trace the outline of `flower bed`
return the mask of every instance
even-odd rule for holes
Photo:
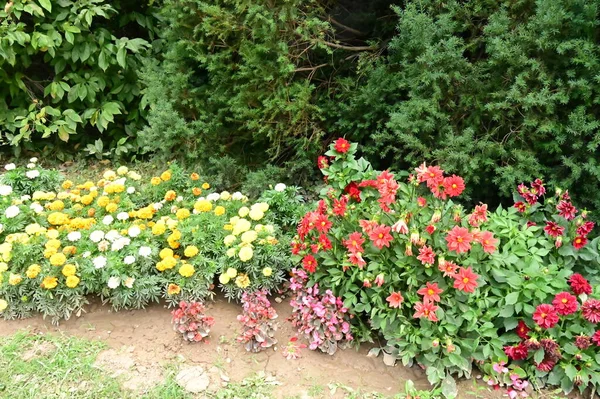
[[[84,305],[88,295],[99,295],[116,309],[144,307],[149,302],[165,298],[170,305],[177,305],[181,301],[199,301],[211,296],[217,283],[229,298],[240,298],[243,292],[272,289],[282,282],[291,264],[286,252],[289,244],[267,202],[259,201],[252,203],[241,193],[215,192],[195,173],[187,174],[175,164],[158,176],[146,178],[126,167],[105,171],[99,181],[74,182],[65,179],[59,187],[59,173],[41,168],[34,161],[26,167],[7,166],[0,187],[0,310],[5,318],[25,317],[36,311],[55,320],[67,319]],[[269,190],[266,194],[280,202],[287,197],[290,204],[297,200],[296,189],[278,186],[277,190]]]
[[[342,300],[352,319],[352,335],[360,341],[372,341],[374,332],[387,342],[386,353],[409,365],[416,363],[425,369],[431,383],[443,382],[447,396],[452,396],[454,375],[470,377],[474,361],[485,370],[487,365],[507,363],[507,377],[514,392],[525,386],[522,378],[528,378],[535,387],[545,384],[558,385],[568,392],[576,386],[580,389],[600,387],[600,347],[598,286],[592,287],[580,273],[590,277],[597,284],[599,238],[589,239],[594,224],[587,219],[588,212],[575,209],[566,190],[548,194],[544,183],[538,179],[528,186],[520,185],[515,206],[490,212],[484,203],[469,211],[457,201],[465,187],[463,179],[446,173],[437,166],[420,165],[412,174],[399,174],[408,180],[402,183],[390,171],[376,172],[364,158],[356,159],[356,145],[340,138],[318,162],[327,183],[317,206],[300,221],[292,250],[296,261],[308,275],[307,286],[331,291],[334,296]],[[491,385],[504,384],[498,376],[489,371]]]

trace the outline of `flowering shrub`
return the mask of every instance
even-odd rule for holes
[[[37,191],[47,191],[52,190],[57,187],[61,179],[59,172],[55,170],[48,170],[39,166],[37,158],[31,158],[25,168],[12,163],[6,164],[4,168],[5,172],[0,178],[0,183],[6,191],[8,186],[17,195],[21,196],[26,195],[30,195]]]
[[[102,178],[96,181],[77,182],[66,180],[51,189],[42,184],[30,195],[23,196],[10,185],[0,186],[0,311],[5,318],[25,317],[36,311],[57,320],[78,312],[85,303],[87,295],[99,295],[116,309],[141,307],[162,297],[173,307],[181,301],[199,301],[211,296],[218,276],[223,289],[229,297],[241,297],[242,292],[274,288],[281,282],[290,266],[290,261],[286,254],[289,243],[274,223],[267,202],[252,203],[242,193],[212,192],[209,183],[200,179],[197,173],[188,174],[174,163],[162,173],[149,179],[124,166],[104,172]],[[21,187],[20,179],[30,179],[25,176],[11,182],[16,187]],[[10,167],[2,179],[21,167]],[[33,183],[47,172],[41,171],[40,175],[32,178]]]
[[[400,182],[390,171],[376,172],[364,158],[356,159],[356,145],[339,138],[318,162],[328,185],[322,192],[318,206],[301,219],[291,251],[309,279],[305,286],[331,290],[332,295],[342,298],[345,306],[352,315],[352,333],[362,341],[371,339],[374,330],[387,341],[386,352],[409,364],[415,362],[425,369],[430,382],[448,381],[451,374],[470,376],[473,360],[479,363],[493,359],[505,359],[504,346],[516,337],[514,331],[524,319],[530,320],[538,305],[553,298],[557,292],[565,291],[567,278],[572,278],[574,270],[586,270],[585,265],[597,264],[598,239],[588,240],[593,224],[585,220],[586,212],[577,213],[567,196],[558,191],[561,200],[551,199],[542,206],[539,202],[546,189],[541,179],[518,189],[523,202],[517,206],[490,212],[486,204],[480,204],[470,211],[454,201],[466,187],[459,176],[448,174],[437,166],[420,165],[408,178],[408,183]],[[576,320],[573,328],[586,331],[591,327],[581,320]],[[528,378],[536,378],[537,374],[526,368]]]
[[[182,334],[184,340],[192,342],[199,342],[205,339],[209,335],[210,329],[215,323],[214,318],[204,314],[205,308],[203,304],[199,302],[189,302],[181,301],[178,308],[172,311],[172,321],[174,330]]]
[[[265,291],[257,291],[253,293],[244,293],[242,296],[243,314],[236,317],[243,325],[244,330],[237,339],[240,342],[244,343],[247,351],[252,352],[258,352],[274,345],[278,342],[274,337],[276,327],[271,320],[277,319],[277,314],[267,298]]]
[[[318,349],[332,356],[337,350],[339,345],[353,340],[350,330],[350,326],[347,314],[348,310],[344,307],[340,298],[336,298],[330,290],[320,293],[317,283],[311,287],[306,286],[307,275],[304,271],[293,269],[293,275],[290,279],[290,288],[295,294],[290,303],[293,309],[290,319],[293,325],[309,342],[309,348],[313,350]]]

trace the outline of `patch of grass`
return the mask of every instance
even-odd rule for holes
[[[259,373],[254,376],[245,379],[239,383],[230,384],[226,387],[218,391],[214,397],[217,399],[238,399],[242,398],[247,399],[269,399],[274,398],[272,394],[273,387],[279,384],[274,378],[265,377],[264,373]]]

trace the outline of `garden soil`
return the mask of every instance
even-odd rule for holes
[[[123,388],[143,392],[163,382],[167,369],[175,365],[179,369],[193,368],[206,370],[212,385],[208,390],[213,390],[226,383],[240,381],[257,373],[263,373],[276,384],[275,393],[276,398],[292,397],[305,398],[342,398],[348,395],[349,389],[365,393],[376,392],[391,396],[402,391],[405,381],[409,379],[414,381],[417,387],[425,388],[429,386],[423,371],[416,367],[408,368],[400,366],[387,367],[380,358],[368,357],[370,346],[364,345],[357,351],[351,348],[338,351],[333,357],[306,349],[301,350],[301,359],[287,360],[282,354],[282,348],[295,333],[287,319],[292,312],[287,300],[274,304],[279,316],[276,348],[255,354],[246,352],[236,339],[242,325],[235,318],[242,308],[238,305],[219,297],[208,304],[207,314],[215,317],[216,323],[211,331],[209,343],[186,343],[171,327],[169,310],[162,305],[153,305],[143,310],[122,311],[117,313],[96,301],[86,307],[86,312],[56,326],[38,316],[30,319],[13,321],[0,321],[0,334],[7,335],[26,329],[34,333],[63,333],[87,339],[102,340],[109,348],[99,354],[96,365],[123,381]],[[488,389],[485,384],[476,380],[459,382],[459,399],[497,399],[503,397],[501,392]]]

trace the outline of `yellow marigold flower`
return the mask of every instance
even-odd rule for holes
[[[62,269],[62,273],[65,277],[74,276],[77,270],[75,265],[71,264],[66,264]]]
[[[192,264],[186,263],[187,264],[183,264],[179,269],[179,274],[184,277],[190,277],[196,272]]]
[[[224,207],[222,206],[216,206],[214,212],[216,216],[220,216],[224,214],[225,214],[226,211]]]
[[[167,290],[167,294],[171,296],[174,295],[178,295],[181,291],[181,287],[176,284],[171,283],[170,285],[169,283]]]
[[[152,177],[151,182],[152,185],[155,186],[159,185],[161,182],[161,181],[160,177]]]
[[[117,176],[115,172],[111,170],[106,170],[103,175],[103,179],[108,180],[114,180],[116,177]]]
[[[192,190],[193,195],[196,196],[200,196],[202,193],[202,189],[198,188],[199,187],[194,187]]]
[[[45,258],[50,258],[50,257],[58,252],[57,249],[53,248],[48,248],[44,250],[44,254],[43,252]]]
[[[42,288],[50,290],[54,288],[58,285],[58,281],[57,277],[51,276],[47,276],[49,277],[45,277],[42,282],[41,285]]]
[[[205,190],[206,190],[210,188],[210,184],[206,182],[202,184],[202,188]]]
[[[164,261],[158,261],[156,265],[156,269],[161,272],[162,272],[166,269]]]
[[[94,208],[90,208],[89,210],[88,208],[87,215],[89,217],[94,217],[96,212],[96,209]]]
[[[166,192],[164,198],[167,201],[174,201],[177,197],[176,191],[170,190]]]
[[[223,200],[227,200],[231,199],[231,194],[227,191],[223,191],[220,195],[220,199]]]
[[[182,220],[183,220],[189,217],[190,216],[190,212],[189,210],[185,208],[180,208],[182,209],[177,210],[176,215],[177,219]]]
[[[236,248],[230,248],[226,251],[226,255],[230,258],[234,257],[235,256],[237,252]]]
[[[53,229],[50,229],[46,232],[46,236],[50,239],[57,239],[59,235],[59,233],[57,230]]]
[[[70,193],[69,193],[62,191],[57,194],[57,198],[60,200],[62,200],[66,199],[70,197]],[[64,204],[63,207],[64,209]]]
[[[47,218],[49,223],[53,225],[63,225],[68,223],[69,222],[69,218],[66,214],[59,212],[54,212],[50,214],[49,214]]]
[[[191,180],[195,181],[199,180],[200,177],[199,174],[194,172],[190,176]]]
[[[166,230],[166,226],[164,223],[160,222],[153,225],[151,230],[153,235],[159,235],[163,234]]]
[[[51,239],[47,241],[45,245],[45,248],[49,249],[50,248],[56,249],[60,248],[61,244],[61,241],[57,239]]]
[[[212,204],[210,201],[206,200],[198,200],[194,205],[194,209],[199,212],[208,212],[212,210]]]
[[[231,224],[225,224],[224,226],[224,230],[229,231],[233,230],[233,225]]]
[[[31,279],[33,279],[37,277],[41,271],[41,266],[37,264],[33,264],[29,266],[26,272],[26,276]]]
[[[62,211],[64,208],[64,202],[60,200],[55,200],[57,201],[54,201],[48,205],[48,209],[52,210],[53,211]]]
[[[137,213],[137,217],[141,219],[151,219],[153,216],[153,208],[149,207],[147,207],[140,209]]]
[[[253,251],[251,247],[247,246],[241,248],[238,254],[238,256],[242,262],[246,262],[253,258]]]
[[[235,278],[237,275],[237,270],[234,268],[228,268],[226,272],[225,272],[227,276],[229,276],[231,278]]]
[[[126,166],[120,166],[117,170],[117,174],[122,176],[127,174],[129,170]]]
[[[62,251],[63,254],[68,255],[72,255],[76,254],[77,250],[78,249],[74,246],[65,246]]]
[[[125,191],[125,186],[122,184],[112,184],[113,188],[113,191],[116,193],[121,193]]]
[[[93,202],[94,198],[92,195],[88,194],[84,195],[83,195],[80,200],[82,204],[87,205],[89,205]]]
[[[141,175],[134,171],[129,171],[127,175],[130,179],[137,181],[141,179]]]
[[[272,268],[269,267],[265,267],[262,271],[263,275],[266,277],[270,277],[272,274]]]
[[[169,170],[165,171],[160,175],[161,180],[164,181],[169,181],[171,179],[172,175],[171,171]]]
[[[179,248],[181,244],[179,242],[172,240],[168,240],[168,245],[169,243],[170,248],[174,249],[178,249]]]
[[[29,234],[30,235],[38,235],[45,232],[46,230],[45,228],[36,223],[35,223],[28,225],[25,229],[25,233]]]
[[[171,256],[163,259],[163,264],[164,262],[165,269],[172,269],[177,264],[177,260],[173,257]]]
[[[115,212],[118,208],[118,206],[117,205],[113,203],[109,203],[105,208],[107,212],[111,213]]]
[[[249,217],[253,220],[257,221],[263,218],[264,216],[264,212],[261,210],[257,208],[252,208],[249,213]]]
[[[234,224],[234,227],[232,233],[234,235],[238,235],[251,229],[251,224],[248,220],[244,219],[239,219],[239,221],[238,222]]]
[[[219,277],[219,282],[224,285],[229,283],[231,279],[227,274],[221,274]]]
[[[231,246],[236,240],[237,239],[236,236],[232,235],[227,235],[224,239],[224,244],[227,246]]]
[[[241,236],[241,240],[242,242],[247,244],[251,243],[257,239],[259,237],[258,236],[257,232],[253,230],[251,230],[244,232]]]
[[[8,305],[8,302],[6,300],[2,299],[0,299],[0,312],[2,312],[7,309]]]
[[[107,206],[110,202],[110,201],[109,197],[105,196],[100,196],[99,198],[98,196],[97,202],[98,206],[103,207],[103,208]]]
[[[244,206],[238,210],[238,215],[243,218],[244,217],[246,217],[249,213],[250,211],[248,207]]]
[[[181,232],[178,230],[174,230],[171,232],[173,233],[168,236],[167,240],[177,240],[181,239]]]
[[[60,253],[54,253],[50,258],[50,263],[55,266],[61,266],[65,264],[66,262],[66,257],[64,254]]]
[[[66,180],[62,183],[61,187],[66,190],[70,189],[73,186],[73,182],[70,180]]]
[[[72,288],[73,288],[77,287],[80,281],[79,277],[73,275],[66,277],[66,283],[67,287]]]
[[[261,210],[263,213],[268,211],[269,207],[268,203],[264,202],[259,202],[261,203],[257,203],[252,206],[254,208]]]
[[[250,285],[250,281],[249,277],[245,274],[241,274],[236,278],[235,283],[239,288],[245,288],[249,286]]]
[[[199,252],[199,249],[195,246],[191,245],[191,246],[186,247],[184,251],[184,255],[189,258],[196,256]]]
[[[8,281],[10,285],[15,286],[22,282],[22,277],[20,274],[16,274],[10,273],[9,279]]]
[[[5,262],[0,262],[0,273],[4,272],[8,270],[8,264]]]
[[[159,253],[159,257],[162,259],[164,259],[168,257],[173,257],[174,253],[173,252],[170,248],[163,248]]]

